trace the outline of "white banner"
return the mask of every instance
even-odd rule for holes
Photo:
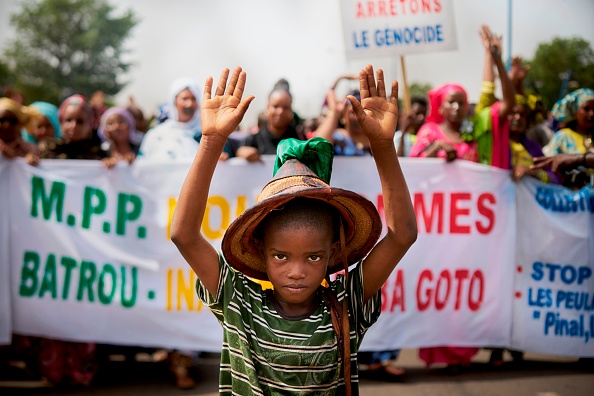
[[[17,333],[80,341],[212,351],[220,351],[222,331],[214,317],[199,301],[195,292],[195,276],[169,239],[170,221],[189,163],[122,165],[110,170],[93,161],[43,161],[37,169],[19,161],[0,160],[0,202],[5,202],[0,223],[0,272],[0,283],[10,279],[11,299],[2,298],[0,327],[6,340],[12,311],[12,330]],[[555,352],[573,356],[594,355],[591,349],[585,350],[583,337],[555,337],[555,325],[543,334],[543,320],[535,322],[527,299],[514,299],[515,293],[539,295],[538,288],[553,288],[545,271],[541,281],[521,286],[518,275],[534,274],[533,262],[570,264],[582,278],[562,290],[592,292],[592,280],[585,268],[592,268],[592,255],[579,258],[585,243],[593,249],[593,232],[558,213],[546,212],[566,232],[558,237],[554,246],[543,232],[550,226],[532,222],[532,250],[516,261],[516,186],[505,171],[464,161],[446,164],[440,159],[401,159],[419,223],[419,238],[382,289],[382,316],[367,334],[362,349],[373,350],[442,345],[477,346],[512,346],[511,333],[514,325],[514,348],[550,353],[550,337],[564,339]],[[274,157],[266,157],[263,163],[249,164],[240,159],[220,163],[215,172],[202,232],[218,248],[227,225],[250,205],[272,174]],[[332,185],[359,192],[375,203],[383,217],[383,198],[373,158],[339,158],[335,158]],[[519,194],[520,219],[544,220],[533,193],[527,198]],[[549,309],[562,317],[577,310],[565,304]],[[549,246],[558,256],[533,256]],[[532,335],[535,325],[545,341],[538,343]],[[581,215],[592,228],[592,210]],[[537,182],[522,183],[519,188],[543,186]],[[558,276],[571,277],[571,270],[561,269]],[[520,300],[529,314],[518,313]],[[516,263],[522,263],[525,272],[518,273]]]
[[[8,198],[10,172],[11,162],[7,161],[0,157],[0,345],[6,344],[10,343],[12,326],[11,301],[10,260],[9,219],[9,215],[11,207]]]
[[[407,181],[411,192],[419,229],[419,238],[383,287],[382,314],[376,324],[370,329],[363,342],[363,349],[382,350],[411,347],[452,345],[461,346],[508,346],[511,329],[511,313],[513,278],[514,246],[515,230],[515,186],[507,172],[465,161],[445,165],[438,159],[411,160],[405,163]]]
[[[547,185],[530,180],[518,186],[518,232],[516,274],[512,342],[514,347],[523,350],[562,355],[579,356],[594,356],[594,190],[585,188],[579,191],[571,191],[562,187]]]
[[[453,4],[453,0],[377,0],[369,1],[351,0],[341,0],[341,6],[343,30],[347,59],[371,57],[401,55],[413,53],[428,52],[457,49],[457,42]]]

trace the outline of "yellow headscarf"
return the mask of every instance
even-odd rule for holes
[[[19,122],[22,127],[26,127],[32,119],[33,112],[27,106],[23,106],[17,102],[9,98],[0,98],[0,111],[4,110],[9,111],[15,115],[19,121]]]

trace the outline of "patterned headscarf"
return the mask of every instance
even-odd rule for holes
[[[66,111],[69,107],[81,108],[82,107],[87,115],[89,122],[92,123],[94,115],[91,107],[86,100],[84,96],[76,94],[66,98],[61,104],[58,111],[60,124],[61,122],[62,124],[64,115]]]
[[[437,88],[433,89],[428,92],[429,104],[430,105],[429,116],[426,118],[427,122],[433,122],[438,124],[443,122],[444,118],[439,112],[440,107],[447,96],[452,92],[458,91],[463,93],[467,108],[468,104],[468,96],[466,90],[461,86],[457,84],[451,83],[447,83]]]
[[[594,99],[594,90],[587,88],[581,88],[570,93],[560,100],[556,102],[551,111],[554,118],[558,121],[568,123],[575,120],[578,109],[586,102]]]

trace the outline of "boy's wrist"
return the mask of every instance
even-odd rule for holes
[[[209,134],[207,135],[202,135],[202,137],[200,140],[200,145],[208,147],[210,149],[219,148],[222,150],[225,144],[227,139],[221,136],[214,134]]]

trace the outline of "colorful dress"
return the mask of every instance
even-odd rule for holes
[[[587,137],[568,128],[565,128],[558,131],[543,149],[544,154],[547,156],[554,156],[558,154],[583,154],[587,153],[586,142]],[[592,145],[590,137],[590,147]]]
[[[449,144],[456,151],[458,158],[474,162],[478,162],[478,154],[476,142],[472,141],[453,142],[444,134],[440,126],[436,123],[428,122],[423,125],[417,134],[417,139],[410,152],[410,157],[426,157],[426,151],[435,141],[442,141]],[[445,158],[446,154],[444,150],[440,150],[436,155],[440,158]]]
[[[216,296],[211,295],[198,279],[197,284],[197,293],[223,326],[223,345],[221,357],[219,391],[221,395],[253,395],[274,394],[297,395],[307,394],[318,395],[344,394],[344,382],[336,337],[329,309],[322,301],[309,313],[299,317],[287,318],[277,308],[271,290],[263,290],[259,284],[229,266],[221,255],[219,282]],[[362,266],[358,265],[350,274],[348,288],[351,337],[351,374],[353,395],[358,395],[357,351],[367,330],[379,317],[381,309],[381,290],[363,304]],[[330,289],[341,304],[345,295],[344,276],[340,275],[330,285]]]

